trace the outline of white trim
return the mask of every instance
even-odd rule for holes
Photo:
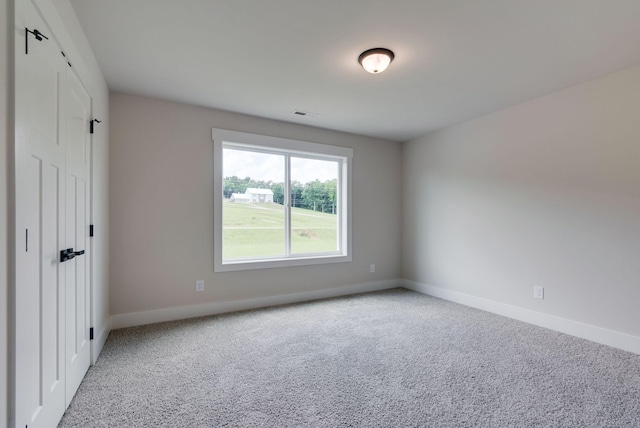
[[[417,292],[479,309],[496,314],[528,323],[602,344],[638,354],[640,354],[640,337],[588,324],[511,305],[431,285],[408,280],[404,280],[404,287]]]
[[[108,318],[102,330],[96,335],[94,330],[94,339],[91,345],[91,365],[95,364],[105,344],[109,334],[111,330],[111,318]]]
[[[285,304],[295,303],[328,298],[401,287],[404,281],[400,279],[354,284],[341,287],[257,298],[222,302],[215,302],[147,311],[113,315],[111,319],[111,327],[115,329],[198,317]]]
[[[298,153],[302,155],[309,155],[310,153],[326,155],[327,156],[345,157],[349,158],[353,157],[353,149],[346,147],[315,143],[305,141],[288,139],[284,138],[222,129],[216,128],[212,128],[212,137],[213,141],[223,141],[228,145],[236,143],[242,148],[246,148],[247,145],[252,146],[256,149],[267,148],[269,152],[273,152],[275,148],[290,153]]]
[[[304,266],[332,263],[352,262],[351,256],[338,254],[333,255],[321,254],[316,255],[310,254],[305,254],[304,256],[283,258],[274,258],[272,259],[264,258],[256,260],[228,260],[219,265],[216,263],[214,272],[224,272],[239,271],[285,267]]]

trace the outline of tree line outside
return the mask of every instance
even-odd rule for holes
[[[290,186],[291,194],[291,203],[292,207],[307,209],[320,212],[334,214],[336,213],[337,195],[337,179],[328,180],[323,182],[317,179],[303,184],[297,181],[292,181]],[[284,206],[284,191],[285,187],[284,182],[277,183],[272,181],[253,180],[249,177],[239,178],[235,176],[223,178],[224,185],[223,190],[224,198],[230,198],[233,193],[237,193],[244,194],[247,188],[258,188],[269,189],[274,193],[273,202]]]

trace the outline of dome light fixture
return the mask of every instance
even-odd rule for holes
[[[378,74],[384,71],[394,59],[395,55],[391,50],[384,48],[374,48],[365,51],[358,57],[358,61],[367,72],[374,74]]]

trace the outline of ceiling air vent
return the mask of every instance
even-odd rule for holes
[[[316,118],[320,116],[321,115],[317,113],[307,112],[299,110],[296,110],[291,113],[295,116],[305,117],[310,118]]]

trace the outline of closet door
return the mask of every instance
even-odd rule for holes
[[[59,261],[60,248],[65,244],[65,180],[66,146],[61,130],[65,116],[63,98],[67,65],[48,27],[29,1],[16,1],[15,85],[16,113],[16,300],[16,360],[16,426],[33,428],[55,426],[65,410],[65,268]],[[26,30],[42,33],[37,37]]]
[[[65,139],[66,143],[66,248],[74,250],[75,257],[63,263],[66,273],[66,385],[66,406],[71,401],[90,364],[90,312],[89,272],[90,268],[88,251],[89,247],[88,237],[90,213],[89,209],[90,193],[90,135],[89,131],[90,115],[90,98],[72,69],[68,68],[67,74],[65,99],[66,107]]]
[[[16,87],[16,266],[16,391],[15,426],[21,428],[56,427],[90,364],[90,307],[88,238],[90,207],[90,97],[64,56],[51,31],[31,1],[16,1],[16,43],[15,47]]]

